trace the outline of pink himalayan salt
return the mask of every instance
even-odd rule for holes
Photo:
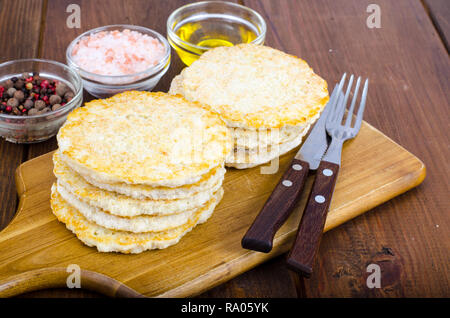
[[[163,57],[165,52],[164,47],[158,40],[150,36],[136,31],[131,31],[126,29],[122,31],[103,31],[83,37],[74,47],[72,53],[72,57],[75,63],[81,68],[86,71],[102,75],[128,75],[144,71],[152,66],[156,65]]]

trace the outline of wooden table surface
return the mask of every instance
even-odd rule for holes
[[[285,269],[283,256],[272,260],[199,296],[202,297],[449,297],[450,247],[449,227],[450,191],[449,91],[450,67],[448,49],[450,6],[448,0],[249,0],[241,0],[240,3],[255,9],[265,18],[268,27],[266,44],[303,58],[332,86],[344,71],[369,77],[371,81],[365,120],[421,159],[427,167],[427,177],[420,186],[327,233],[323,236],[312,279],[303,279]],[[76,35],[95,27],[111,24],[134,24],[149,27],[165,35],[167,17],[175,8],[192,1],[176,0],[90,0],[0,0],[0,63],[12,59],[37,57],[65,62],[65,48]],[[6,226],[14,215],[18,203],[13,176],[15,170],[20,163],[55,149],[57,141],[53,138],[46,142],[30,145],[16,145],[0,139],[0,229]],[[31,292],[23,297],[88,297],[102,296],[85,290],[56,289]],[[172,66],[154,90],[167,92],[171,79],[184,68],[177,56],[172,53]],[[366,267],[373,262],[381,266],[381,289],[369,289],[366,285]],[[66,27],[66,7],[73,2],[81,7],[81,29]],[[381,10],[381,28],[367,28],[366,21],[370,14],[366,10],[370,3],[377,3]],[[85,93],[85,101],[93,98]]]

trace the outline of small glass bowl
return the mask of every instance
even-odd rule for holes
[[[98,98],[106,98],[121,92],[131,90],[152,90],[166,72],[170,65],[170,46],[165,38],[160,34],[150,29],[144,27],[132,25],[109,25],[90,30],[80,35],[71,42],[66,51],[66,56],[67,64],[77,72],[82,78],[84,88],[92,95]],[[158,64],[149,68],[144,71],[132,74],[122,75],[102,75],[86,71],[78,66],[74,61],[72,57],[72,52],[74,47],[83,37],[103,31],[113,31],[115,30],[122,31],[126,29],[142,33],[157,39],[164,46],[165,52],[164,56]]]
[[[259,13],[247,7],[235,3],[219,1],[206,1],[189,4],[181,7],[172,12],[167,21],[167,36],[170,44],[175,50],[183,62],[188,66],[198,59],[202,54],[208,50],[218,46],[230,46],[243,43],[263,44],[266,36],[266,23]],[[182,31],[184,36],[178,36]]]
[[[59,109],[42,114],[27,116],[20,116],[4,114],[0,114],[0,136],[13,143],[37,143],[48,139],[57,134],[59,129],[65,121],[69,113],[82,104],[83,85],[80,76],[66,65],[54,61],[38,59],[24,59],[20,60],[14,60],[0,64],[0,84],[13,77],[19,77],[24,73],[38,72],[41,77],[61,82],[68,86],[75,94],[72,100]]]

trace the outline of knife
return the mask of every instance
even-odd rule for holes
[[[308,137],[290,164],[287,170],[282,177],[260,212],[244,236],[241,242],[242,247],[248,249],[266,253],[271,252],[273,245],[273,239],[277,231],[284,223],[294,208],[298,201],[308,175],[309,170],[316,170],[320,163],[322,157],[326,151],[328,146],[326,127],[327,116],[337,104],[338,95],[338,84],[333,91],[329,101]]]

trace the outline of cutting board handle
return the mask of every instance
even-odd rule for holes
[[[67,287],[67,279],[70,274],[65,270],[67,268],[57,267],[48,268],[30,271],[10,277],[6,280],[0,281],[0,298],[13,297],[28,292],[45,289]],[[91,290],[105,295],[111,297],[144,297],[143,295],[121,283],[107,276],[92,271],[82,270],[80,280],[81,284],[81,288]]]

